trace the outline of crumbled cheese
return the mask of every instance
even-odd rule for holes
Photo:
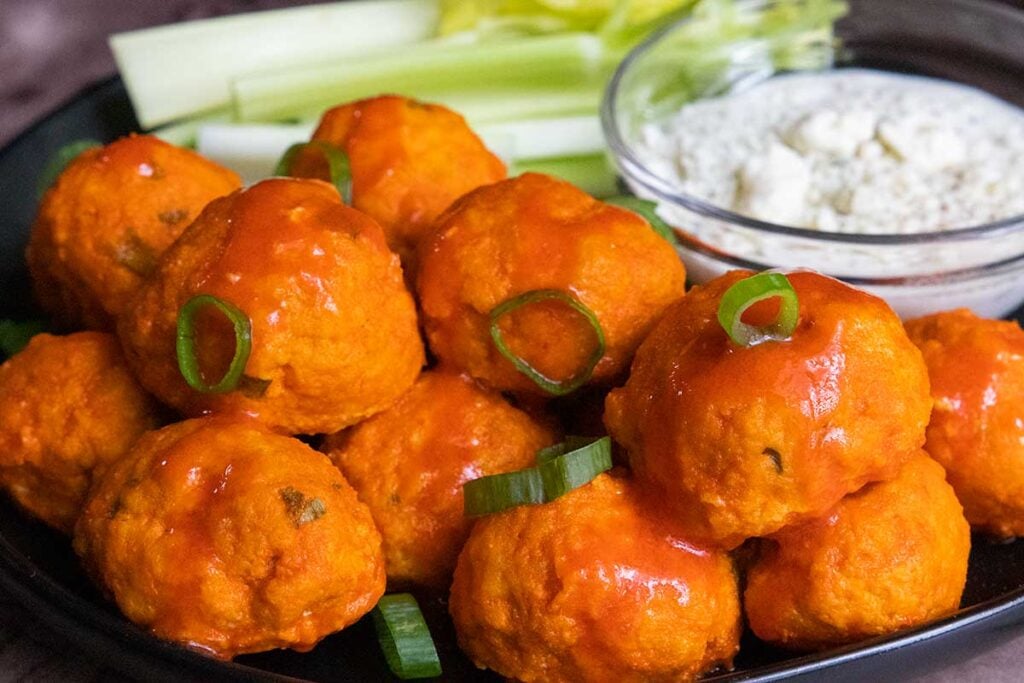
[[[644,128],[638,151],[653,170],[673,181],[683,193],[761,220],[833,232],[866,234],[928,232],[966,227],[1024,214],[1024,112],[976,89],[941,80],[869,70],[842,69],[824,72],[778,76],[742,91],[686,105],[670,120]]]
[[[810,170],[803,157],[781,143],[772,142],[766,151],[751,157],[740,167],[735,202],[738,209],[748,216],[779,222],[788,222],[800,219],[805,209],[804,205],[811,179]]]

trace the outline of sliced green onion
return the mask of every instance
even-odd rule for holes
[[[642,199],[638,197],[626,195],[622,195],[604,199],[604,202],[629,210],[639,215],[647,221],[655,232],[671,244],[678,245],[678,240],[672,228],[656,213],[657,203],[653,201]]]
[[[37,320],[18,322],[10,320],[0,320],[0,349],[6,357],[13,356],[25,348],[33,336],[45,331],[45,323]]]
[[[490,335],[497,350],[514,365],[516,369],[543,390],[551,395],[560,396],[571,393],[587,382],[591,378],[594,369],[605,353],[606,344],[604,334],[596,315],[573,295],[557,290],[542,289],[530,291],[510,299],[493,308],[489,314],[490,326]],[[550,300],[559,301],[582,315],[590,325],[596,338],[595,348],[580,370],[567,379],[559,381],[549,378],[511,351],[505,342],[499,324],[502,317],[524,306],[537,302]]]
[[[798,323],[799,305],[796,293],[788,279],[784,274],[773,272],[764,272],[739,281],[730,287],[723,296],[720,302],[717,315],[719,322],[734,343],[746,347],[754,346],[767,341],[785,341],[791,337]],[[759,302],[776,297],[780,299],[780,308],[776,319],[772,324],[765,326],[756,326],[743,323],[741,319],[743,315],[750,307]]]
[[[316,150],[322,153],[328,164],[331,182],[337,189],[345,204],[351,205],[352,199],[352,181],[350,165],[347,154],[336,146],[322,141],[312,141],[303,143],[296,143],[287,149],[275,168],[273,175],[278,176],[289,176],[295,159],[298,154],[308,149]]]
[[[566,436],[565,441],[541,449],[537,452],[536,459],[538,466],[557,457],[584,447],[596,441],[600,437]]]
[[[441,675],[442,669],[433,639],[415,598],[407,593],[384,595],[373,610],[372,616],[381,648],[390,669],[398,677],[404,680],[436,677]]]
[[[509,473],[486,476],[467,482],[463,486],[465,515],[471,517],[489,515],[523,505],[535,505],[550,502],[575,489],[581,487],[612,467],[611,442],[609,437],[568,437],[566,441],[540,450],[537,454],[537,466]]]
[[[260,378],[252,377],[243,374],[238,383],[237,388],[245,397],[255,399],[263,397],[271,384],[272,380]]]
[[[70,163],[82,153],[90,149],[100,147],[102,143],[91,139],[83,139],[68,143],[57,150],[44,167],[37,182],[37,193],[40,197],[46,192]]]
[[[552,501],[573,490],[588,483],[600,474],[612,468],[611,441],[609,437],[602,437],[558,456],[544,461],[538,467],[543,482],[544,494],[547,501]]]
[[[535,467],[523,470],[481,477],[467,482],[463,486],[465,515],[471,517],[490,515],[514,507],[525,505],[538,504],[546,502],[543,481],[540,473]]]
[[[179,311],[177,323],[176,353],[180,372],[190,387],[201,393],[226,393],[236,388],[241,379],[251,351],[252,332],[250,319],[245,313],[231,303],[212,295],[200,294],[190,299]],[[235,337],[235,351],[227,370],[221,379],[212,384],[204,382],[195,349],[196,338],[195,319],[200,310],[208,306],[213,306],[225,316],[232,324]]]

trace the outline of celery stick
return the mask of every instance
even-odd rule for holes
[[[232,121],[232,114],[230,109],[225,108],[203,115],[191,118],[175,123],[162,126],[151,131],[152,134],[168,143],[181,147],[196,148],[198,131],[204,126],[216,123],[226,123]]]
[[[618,185],[617,174],[604,153],[583,156],[530,160],[515,162],[510,170],[510,174],[516,175],[527,172],[543,173],[557,177],[569,182],[598,198],[613,196],[621,193]]]
[[[239,78],[234,81],[233,89],[237,118],[242,121],[277,120],[328,108],[339,103],[390,92],[426,99],[439,99],[442,94],[481,93],[499,102],[504,92],[517,89],[580,90],[584,85],[597,92],[602,86],[603,48],[600,39],[590,34],[561,34],[479,44],[462,44],[449,41],[434,41],[381,55],[289,69]]]
[[[533,118],[547,118],[592,114],[600,108],[601,90],[590,85],[575,88],[518,88],[500,92],[479,91],[464,93],[448,93],[429,99],[459,112],[475,127],[495,122],[514,121]]]
[[[478,89],[473,91],[418,95],[419,100],[443,105],[463,115],[474,129],[492,123],[531,119],[591,115],[599,109],[601,90],[590,85],[577,88],[537,88],[525,86],[495,90]],[[326,108],[322,104],[304,110],[296,109],[294,115],[286,118],[303,120],[320,118]],[[265,123],[265,119],[241,119],[241,122]],[[410,93],[390,91],[394,94],[417,96]]]
[[[596,115],[584,115],[555,118],[531,119],[485,124],[476,127],[476,131],[489,147],[501,147],[507,150],[506,154],[513,159],[528,159],[581,156],[603,153],[606,147],[599,119]]]
[[[204,156],[233,170],[241,176],[247,184],[270,176],[281,157],[292,144],[309,140],[315,126],[311,123],[288,125],[254,125],[210,124],[201,126],[198,131],[197,151]]]
[[[146,128],[221,107],[230,102],[229,80],[243,74],[310,63],[359,57],[373,51],[394,52],[394,48],[422,41],[433,35],[439,16],[438,0],[363,0],[253,13],[165,26],[114,35],[109,42],[141,125]]]

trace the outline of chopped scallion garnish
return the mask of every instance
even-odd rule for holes
[[[565,441],[541,449],[537,452],[536,459],[538,465],[541,465],[548,461],[572,451],[582,448],[594,442],[597,437],[571,436],[566,436]]]
[[[465,515],[474,517],[492,514],[523,505],[534,505],[550,502],[587,483],[612,467],[611,442],[609,437],[568,437],[566,441],[540,450],[537,454],[537,466],[513,472],[486,476],[467,482],[463,486]]]
[[[543,484],[544,496],[547,501],[552,501],[573,490],[588,483],[601,473],[612,468],[611,441],[609,437],[602,437],[568,451],[562,455],[547,459],[538,465]]]
[[[526,505],[545,503],[544,486],[539,470],[535,467],[522,470],[482,477],[467,482],[463,485],[465,514],[472,517],[490,515],[514,507]]]
[[[386,595],[381,598],[372,614],[379,642],[389,667],[396,676],[404,680],[436,677],[441,675],[442,669],[432,637],[415,598],[407,593]]]
[[[44,331],[46,326],[42,321],[35,320],[19,322],[8,320],[0,320],[0,351],[7,357],[13,356],[22,350],[29,342],[33,336]]]
[[[71,162],[82,153],[93,148],[100,147],[101,143],[91,139],[83,139],[68,143],[57,150],[44,166],[37,183],[37,194],[42,196]]]
[[[720,301],[717,315],[719,322],[733,342],[741,346],[749,347],[768,341],[785,341],[791,337],[797,325],[799,317],[799,305],[797,295],[787,277],[783,274],[775,272],[763,272],[739,281],[727,290]],[[780,301],[779,311],[774,322],[768,325],[760,326],[750,325],[742,322],[742,316],[753,304],[777,297]]]
[[[629,195],[622,195],[602,200],[606,203],[621,207],[637,214],[646,220],[654,231],[672,245],[678,245],[678,240],[672,228],[656,213],[657,203],[652,201]]]
[[[337,189],[345,204],[352,205],[352,181],[350,165],[347,154],[336,146],[323,141],[312,141],[292,145],[287,149],[275,168],[273,175],[278,176],[289,176],[295,159],[298,155],[306,150],[312,150],[320,152],[324,157],[328,165],[330,180]]]
[[[245,313],[231,303],[212,295],[201,294],[192,298],[180,309],[177,320],[176,350],[179,370],[190,387],[202,393],[226,393],[236,388],[241,379],[251,351],[252,334],[251,321]],[[203,379],[196,353],[196,339],[195,320],[200,310],[210,306],[214,307],[232,323],[235,339],[235,350],[227,371],[216,383],[208,383]]]
[[[605,353],[606,344],[603,330],[595,314],[574,296],[559,290],[542,289],[530,291],[509,299],[492,309],[489,315],[490,325],[490,334],[497,350],[514,365],[517,370],[528,378],[544,391],[552,395],[561,396],[571,393],[587,382],[591,378],[594,369]],[[500,327],[500,321],[502,317],[522,307],[542,301],[558,301],[580,314],[592,328],[595,338],[595,348],[581,368],[569,378],[560,381],[549,378],[513,352],[506,343]]]

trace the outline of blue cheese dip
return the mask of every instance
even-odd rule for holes
[[[943,80],[860,69],[844,69],[773,77],[745,90],[688,104],[670,118],[644,127],[635,151],[658,176],[672,181],[681,192],[737,213],[771,223],[847,234],[906,234],[942,231],[974,226],[1024,214],[1024,111],[976,89]],[[704,240],[700,224],[686,227]]]

